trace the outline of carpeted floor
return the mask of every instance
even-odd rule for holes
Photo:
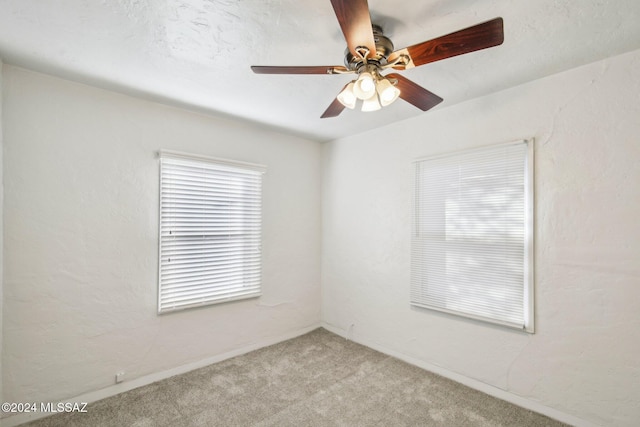
[[[276,427],[337,426],[379,426],[384,427],[421,426],[505,426],[565,426],[559,422],[494,398],[342,338],[323,329],[318,329],[303,336],[90,404],[87,413],[60,414],[23,425],[28,427],[62,426],[66,427],[83,426],[145,427],[150,426],[272,426]]]

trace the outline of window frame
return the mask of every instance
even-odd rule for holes
[[[535,201],[534,186],[534,138],[505,143],[489,145],[416,159],[413,163],[413,172],[411,242],[410,305],[446,313],[521,330],[530,333],[535,333],[535,306],[534,302],[535,288],[534,265],[534,205]],[[418,166],[421,162],[459,156],[487,150],[517,145],[523,143],[526,147],[524,157],[524,210],[523,278],[523,324],[520,325],[491,318],[453,310],[414,301],[413,293],[415,288],[414,279],[416,274],[414,262],[415,250],[414,245],[417,238],[418,218],[419,214],[417,204],[419,187],[418,178]]]
[[[266,172],[266,166],[258,164],[168,150],[158,150],[159,178],[158,225],[158,250],[157,311],[159,315],[238,300],[261,297],[262,291],[262,243],[263,239],[262,222],[263,213],[262,198],[264,185],[263,176]],[[210,297],[199,302],[173,305],[163,304],[163,249],[163,202],[167,203],[166,198],[163,194],[164,185],[163,178],[163,167],[166,161],[175,164],[181,164],[186,167],[190,167],[197,171],[199,164],[201,169],[208,169],[222,173],[237,173],[255,177],[259,185],[256,192],[258,196],[250,199],[259,205],[259,211],[257,215],[257,224],[254,217],[252,228],[257,228],[258,241],[256,246],[255,241],[251,249],[258,251],[257,272],[257,290],[226,297],[214,298]],[[215,289],[216,285],[211,285],[208,290]],[[246,274],[245,270],[239,275]],[[243,257],[242,262],[247,261]],[[203,288],[203,293],[207,292]]]

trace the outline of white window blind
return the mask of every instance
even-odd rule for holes
[[[533,239],[532,142],[521,141],[415,161],[410,300],[414,305],[501,324],[533,332],[533,279],[532,258]]]
[[[194,156],[174,152],[160,151],[160,193],[159,294],[158,313],[232,300],[259,296],[261,292],[261,199],[263,166]]]

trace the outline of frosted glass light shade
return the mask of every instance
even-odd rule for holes
[[[362,109],[361,111],[366,112],[376,111],[382,108],[378,100],[378,97],[374,89],[374,91],[373,95],[369,98],[364,100],[363,102]]]
[[[376,83],[372,75],[368,72],[362,72],[356,81],[353,90],[356,97],[363,100],[366,100],[376,93]]]
[[[353,90],[354,86],[354,82],[350,82],[337,97],[337,98],[340,103],[347,108],[352,109],[354,108],[356,104],[357,98]]]
[[[377,90],[380,100],[381,105],[384,106],[390,105],[392,103],[398,98],[400,94],[400,90],[393,85],[387,79],[383,79],[378,82],[377,86]]]

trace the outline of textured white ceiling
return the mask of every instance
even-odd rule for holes
[[[423,112],[401,100],[380,111],[369,113],[346,109],[338,118],[320,119],[321,115],[352,75],[258,75],[251,72],[250,65],[342,65],[345,43],[329,0],[56,0],[0,0],[0,56],[5,62],[116,90],[219,115],[238,117],[323,141],[357,133],[429,112]],[[419,1],[369,0],[372,22],[382,25],[397,49],[446,34],[500,16],[504,18],[505,40],[503,45],[404,71],[405,76],[444,98],[441,108],[617,54],[640,48],[640,0],[423,0]]]

